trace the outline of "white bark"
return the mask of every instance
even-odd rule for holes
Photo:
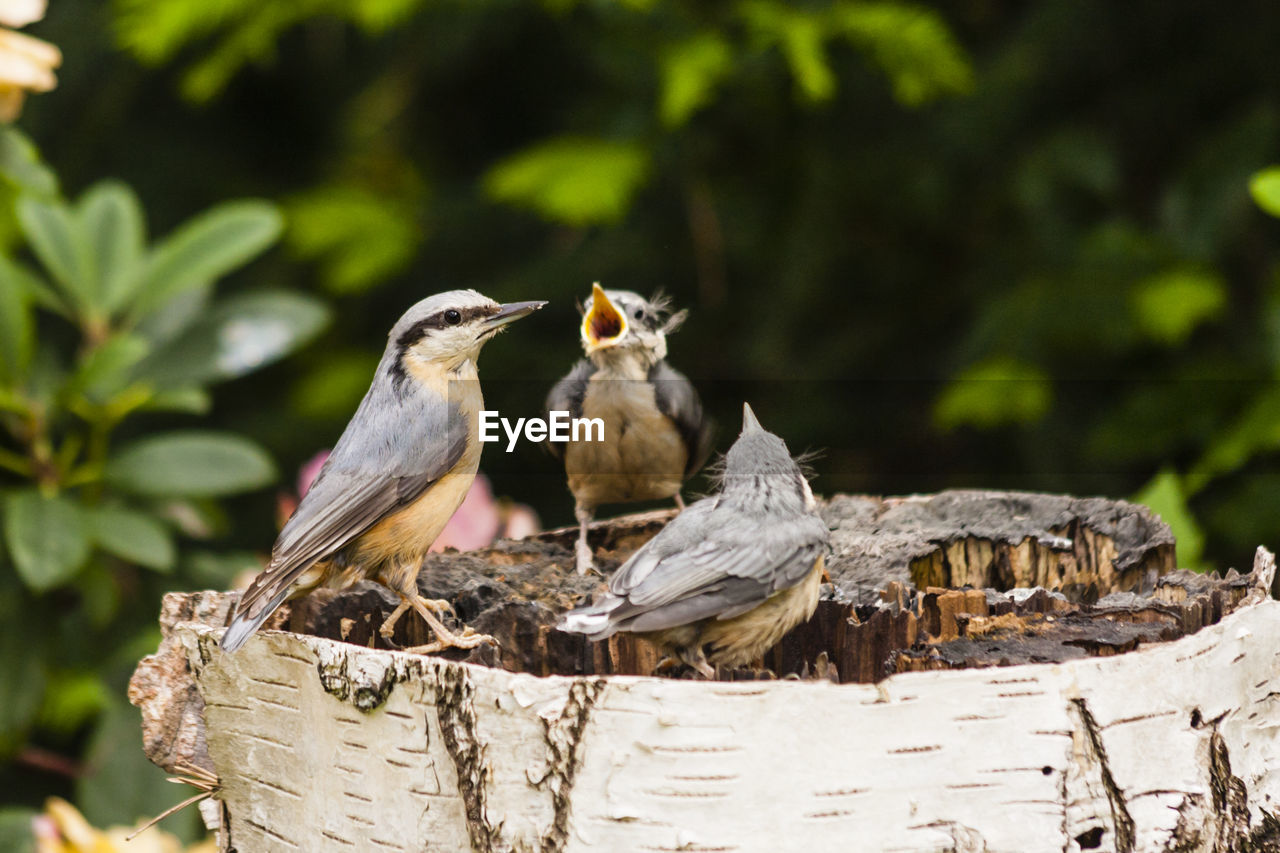
[[[978,851],[1184,851],[1237,849],[1280,803],[1280,603],[1266,599],[1275,559],[1259,549],[1257,586],[1249,601],[1219,623],[1182,639],[1117,656],[1050,665],[903,674],[873,685],[816,682],[699,682],[637,677],[542,678],[279,632],[266,632],[233,656],[216,649],[216,631],[190,623],[175,629],[205,701],[209,751],[221,781],[229,841],[239,851],[399,850]]]

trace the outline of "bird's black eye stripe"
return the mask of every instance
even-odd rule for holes
[[[401,349],[411,346],[431,331],[453,326],[479,318],[491,316],[501,309],[496,305],[491,306],[479,306],[459,309],[449,308],[435,313],[424,319],[420,320],[407,329],[396,341]]]

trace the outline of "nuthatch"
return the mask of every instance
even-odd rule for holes
[[[470,289],[439,293],[415,304],[396,323],[369,389],[324,466],[277,539],[269,563],[242,596],[220,646],[227,651],[236,651],[284,600],[301,596],[321,585],[342,589],[366,577],[375,578],[400,596],[402,602],[381,627],[382,636],[389,637],[397,619],[412,606],[427,622],[439,640],[421,650],[432,651],[451,646],[469,648],[492,638],[469,633],[459,636],[447,630],[434,613],[450,609],[447,602],[423,600],[415,583],[423,556],[464,498],[476,474],[482,446],[477,437],[477,414],[484,407],[475,364],[481,347],[508,324],[547,304],[541,301],[500,304]]]
[[[552,388],[545,405],[549,411],[569,411],[572,417],[599,418],[603,423],[603,441],[580,441],[549,445],[554,453],[562,456],[580,527],[575,553],[579,574],[592,568],[593,556],[586,532],[598,505],[673,498],[683,508],[680,492],[683,482],[701,467],[710,449],[712,427],[704,417],[699,397],[688,379],[666,363],[666,336],[685,320],[686,311],[668,316],[665,299],[647,300],[630,291],[603,290],[597,282],[584,307],[580,333],[586,356]]]
[[[638,633],[711,679],[715,676],[711,665],[740,666],[754,660],[798,624],[808,619],[816,609],[830,531],[819,515],[806,478],[781,439],[761,427],[748,406],[744,404],[743,431],[725,457],[720,494],[693,503],[636,552],[611,578],[607,592],[597,603],[565,613],[558,626],[560,630],[585,634],[595,642],[622,630]]]

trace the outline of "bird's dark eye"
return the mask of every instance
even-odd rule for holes
[[[636,320],[640,320],[644,318],[644,310],[641,308],[636,308],[633,313],[633,315]]]
[[[447,324],[452,325],[456,325],[460,323],[462,319],[462,314],[457,310],[453,309],[449,309],[444,312],[444,319]]]

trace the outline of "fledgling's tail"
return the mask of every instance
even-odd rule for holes
[[[565,632],[586,634],[590,640],[597,641],[607,638],[617,631],[617,627],[612,621],[612,614],[625,600],[611,595],[606,595],[600,602],[570,611],[562,616],[557,624],[557,629]]]

